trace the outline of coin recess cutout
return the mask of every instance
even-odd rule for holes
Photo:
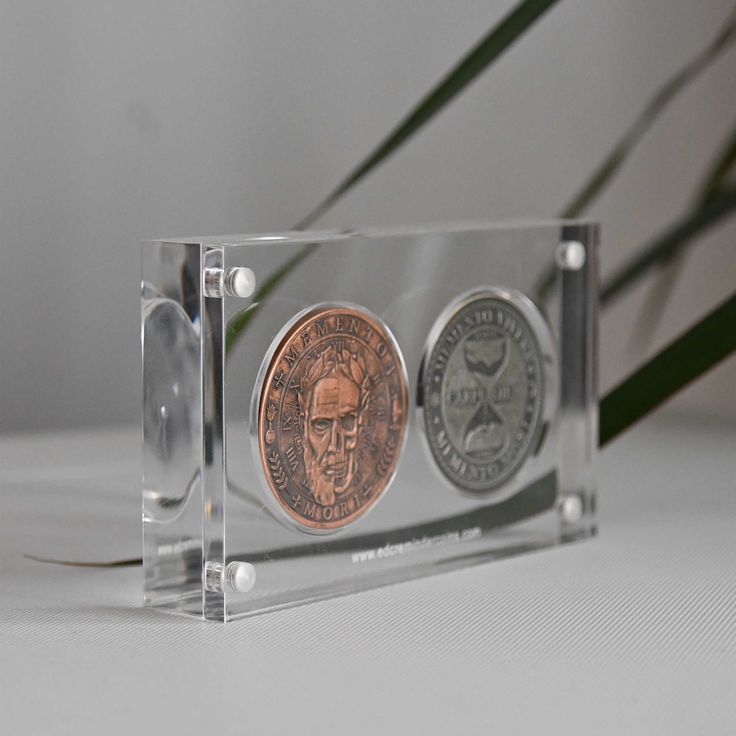
[[[280,511],[280,518],[302,530],[316,534],[332,533],[353,523],[373,508],[392,482],[405,441],[408,416],[408,380],[401,352],[387,326],[376,316],[358,305],[340,303],[313,306],[296,316],[277,336],[263,364],[254,397],[257,454],[270,505]]]

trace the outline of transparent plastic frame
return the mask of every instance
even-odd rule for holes
[[[596,530],[594,465],[597,443],[597,226],[588,222],[552,222],[512,225],[470,224],[423,229],[281,233],[266,235],[174,239],[142,243],[143,475],[144,603],[168,611],[221,621],[440,572],[591,536]],[[269,359],[298,315],[325,304],[353,305],[380,320],[394,339],[405,368],[409,401],[404,439],[392,481],[366,514],[344,528],[317,535],[281,514],[259,456],[258,409]],[[489,492],[467,492],[440,470],[429,445],[422,398],[429,356],[443,326],[461,306],[478,294],[504,299],[523,314],[535,334],[542,359],[543,398],[529,451],[516,471]]]

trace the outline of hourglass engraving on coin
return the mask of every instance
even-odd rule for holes
[[[258,396],[257,443],[260,464],[272,499],[291,522],[312,534],[338,530],[362,517],[378,500],[393,480],[404,441],[408,416],[408,381],[399,348],[385,324],[366,310],[351,304],[321,305],[307,310],[285,329],[266,361]]]
[[[532,303],[519,292],[500,289],[485,289],[464,296],[448,307],[434,325],[422,363],[418,395],[426,438],[436,465],[449,481],[463,491],[476,494],[499,490],[521,469],[530,453],[538,443],[544,414],[545,392],[544,352],[540,346],[541,331],[546,330],[543,319]]]

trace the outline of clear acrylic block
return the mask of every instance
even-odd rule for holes
[[[596,530],[594,463],[597,444],[597,225],[568,221],[506,226],[475,224],[424,229],[309,232],[164,240],[142,244],[143,464],[144,598],[146,605],[220,621],[461,567],[591,536]]]

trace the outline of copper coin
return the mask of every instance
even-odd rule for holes
[[[407,374],[399,349],[385,324],[364,309],[347,305],[321,305],[308,310],[288,328],[273,353],[264,376],[259,399],[257,428],[259,455],[269,489],[283,511],[303,529],[317,533],[342,528],[364,515],[378,500],[393,480],[404,439],[408,414]]]

